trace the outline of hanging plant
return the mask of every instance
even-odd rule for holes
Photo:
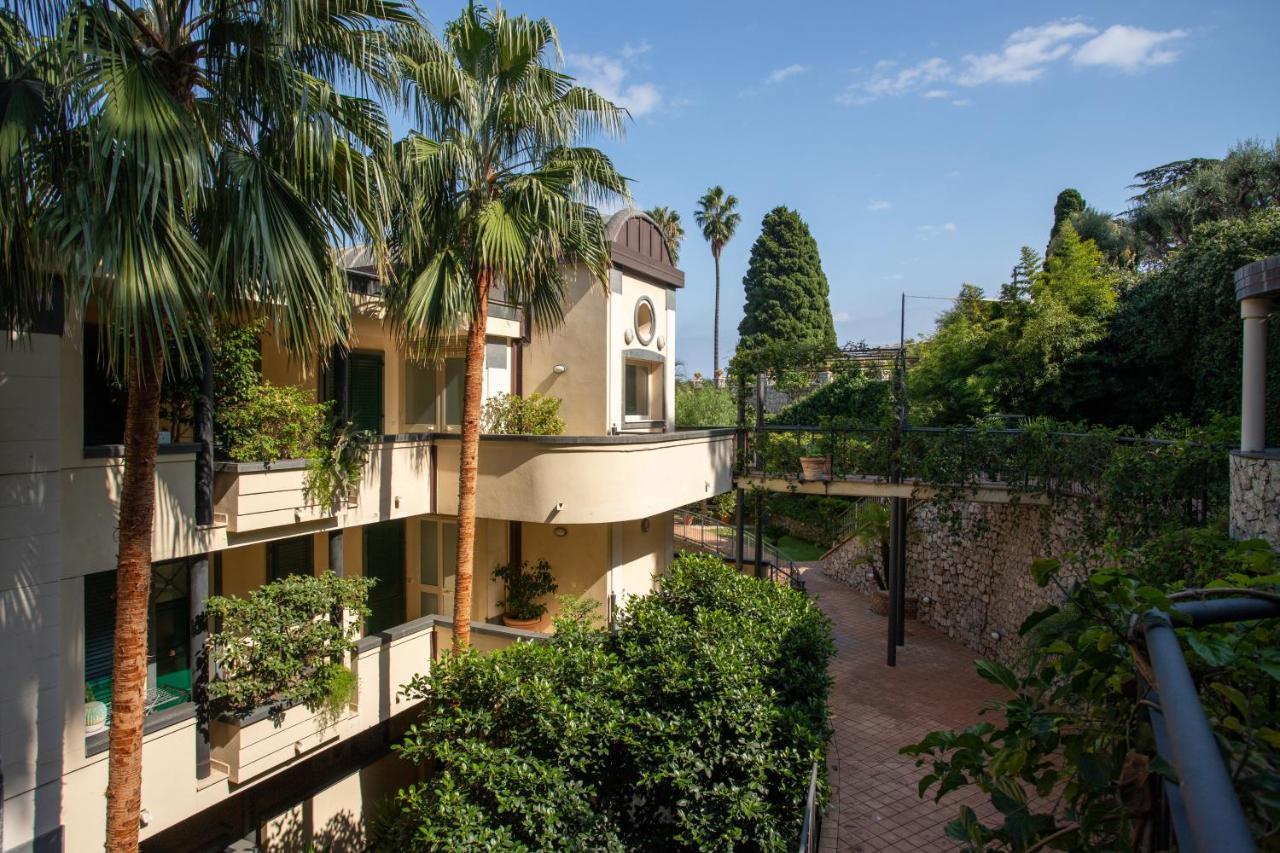
[[[327,507],[334,515],[344,506],[355,502],[355,494],[359,487],[375,436],[369,431],[356,429],[349,423],[344,426],[330,425],[318,449],[309,456],[304,491],[307,500],[315,505]]]

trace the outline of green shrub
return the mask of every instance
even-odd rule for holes
[[[562,435],[564,430],[564,423],[559,413],[562,400],[558,398],[535,393],[527,397],[505,394],[500,394],[485,401],[481,415],[482,431],[491,434],[527,435]]]
[[[367,596],[375,580],[361,577],[340,577],[328,572],[320,576],[289,576],[256,589],[244,598],[213,596],[208,599],[208,622],[222,626],[209,634],[209,659],[216,676],[207,687],[211,714],[240,717],[266,705],[277,719],[289,706],[300,703],[330,719],[336,719],[354,694],[355,680],[345,665],[345,656],[354,649],[361,618],[368,615]],[[346,624],[338,624],[333,615],[346,612]]]
[[[423,713],[396,751],[416,763],[433,763],[436,775],[398,794],[392,814],[380,828],[381,850],[440,849],[571,850],[788,849],[798,837],[812,761],[822,758],[829,736],[826,702],[831,682],[825,668],[834,652],[828,619],[802,593],[735,573],[716,557],[685,555],[676,560],[656,593],[630,601],[613,635],[592,625],[582,605],[566,608],[548,642],[515,645],[488,656],[472,651],[440,660],[429,677],[415,679],[404,692],[426,701]]]
[[[308,457],[320,448],[329,404],[313,402],[311,391],[293,386],[277,386],[262,382],[249,388],[238,402],[216,411],[215,416],[221,445],[227,457],[234,461],[251,462],[267,462]]]
[[[690,382],[681,382],[676,385],[675,398],[675,413],[676,425],[684,427],[732,427],[737,425],[737,414],[733,393],[726,388],[717,388],[712,382],[705,382],[695,385]]]

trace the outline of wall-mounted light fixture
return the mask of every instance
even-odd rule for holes
[[[651,522],[649,518],[645,518],[641,520],[641,530],[646,533],[650,531],[651,526]]]
[[[991,631],[990,634],[991,640],[998,641],[1002,639],[1002,634],[998,631]]]
[[[567,366],[562,363],[558,363],[553,366],[553,373],[558,374],[564,374],[567,370]]]
[[[566,527],[560,526],[556,526],[553,530],[554,535],[558,537],[563,537],[567,536],[568,531]]]

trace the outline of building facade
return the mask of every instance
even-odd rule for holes
[[[453,595],[463,362],[461,348],[424,363],[408,356],[384,326],[376,278],[352,256],[353,332],[344,357],[298,363],[264,334],[260,350],[261,376],[270,383],[303,388],[313,400],[338,400],[353,424],[378,435],[356,491],[337,507],[318,505],[305,495],[306,460],[207,462],[179,425],[163,436],[157,468],[147,721],[143,757],[143,845],[151,849],[222,849],[233,843],[282,850],[345,842],[358,847],[366,812],[415,776],[388,749],[414,715],[399,689],[449,645]],[[563,436],[484,435],[481,441],[472,619],[474,645],[489,650],[537,634],[503,627],[493,567],[511,561],[547,559],[562,593],[594,600],[606,620],[653,584],[672,558],[672,510],[731,488],[732,431],[678,432],[674,425],[676,306],[683,280],[656,225],[639,211],[622,211],[608,223],[614,261],[607,288],[571,269],[565,323],[551,334],[534,335],[518,306],[496,302],[486,330],[485,396],[543,394],[561,399]],[[115,538],[122,470],[120,402],[98,361],[93,319],[63,313],[0,353],[0,747],[4,800],[2,850],[100,850],[104,838],[108,732],[86,711],[90,700],[109,705],[114,614]],[[279,577],[329,571],[378,578],[351,666],[357,677],[357,698],[336,721],[323,722],[301,705],[274,720],[264,713],[198,727],[192,674],[201,664],[192,618],[208,595],[241,596]]]

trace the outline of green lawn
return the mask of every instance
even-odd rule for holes
[[[769,543],[781,554],[788,559],[796,562],[817,560],[825,553],[825,549],[815,544],[788,534],[775,541]]]

